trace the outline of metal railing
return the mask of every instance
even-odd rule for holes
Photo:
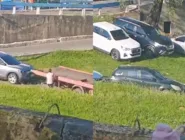
[[[65,1],[58,3],[35,3],[19,2],[14,2],[8,1],[6,2],[0,2],[0,10],[4,10],[9,9],[7,10],[12,10],[12,14],[16,14],[16,12],[20,10],[25,11],[28,9],[32,10],[36,9],[36,14],[38,15],[40,14],[40,10],[41,8],[50,9],[58,9],[59,11],[59,15],[62,15],[64,10],[69,9],[74,10],[72,9],[77,9],[82,11],[82,16],[86,15],[86,10],[94,9],[93,8],[92,2],[88,1],[71,1],[65,2]]]

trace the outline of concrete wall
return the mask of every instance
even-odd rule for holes
[[[151,136],[152,132],[147,130],[137,131],[132,131],[133,129],[129,127],[121,126],[116,126],[101,124],[97,124],[87,120],[80,119],[63,116],[55,115],[49,115],[44,123],[44,128],[39,131],[35,128],[39,123],[45,115],[44,113],[36,112],[29,111],[16,108],[8,107],[0,105],[0,140],[37,140],[35,139],[42,140],[151,140]],[[38,131],[34,131],[34,129],[37,130]]]
[[[68,36],[87,35],[92,35],[92,23],[93,17],[91,16],[81,17],[83,16],[63,16],[43,15],[2,15],[4,16],[0,16],[0,44],[11,43],[16,42],[27,41],[45,39],[49,38],[62,37]]]

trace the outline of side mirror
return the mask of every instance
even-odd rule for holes
[[[1,63],[0,65],[5,66],[7,65],[5,63]]]

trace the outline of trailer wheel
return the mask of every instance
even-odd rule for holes
[[[84,94],[84,92],[83,88],[79,87],[73,87],[73,91],[79,94]]]

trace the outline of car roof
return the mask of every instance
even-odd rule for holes
[[[178,38],[185,37],[185,35],[181,35],[176,37],[174,38]]]
[[[105,21],[103,22],[99,22],[93,23],[93,26],[96,26],[101,28],[107,31],[111,31],[116,30],[122,29],[121,28],[111,23]]]
[[[120,18],[120,17],[116,19],[123,20],[133,23],[142,27],[153,27],[147,23],[141,21],[128,17],[122,17]]]
[[[0,51],[0,57],[7,56],[8,54],[4,52]]]
[[[117,67],[119,68],[117,69],[122,69],[126,68],[127,70],[127,68],[132,69],[136,69],[149,70],[149,71],[154,70],[147,67],[139,66],[133,66],[125,65],[121,65]]]

